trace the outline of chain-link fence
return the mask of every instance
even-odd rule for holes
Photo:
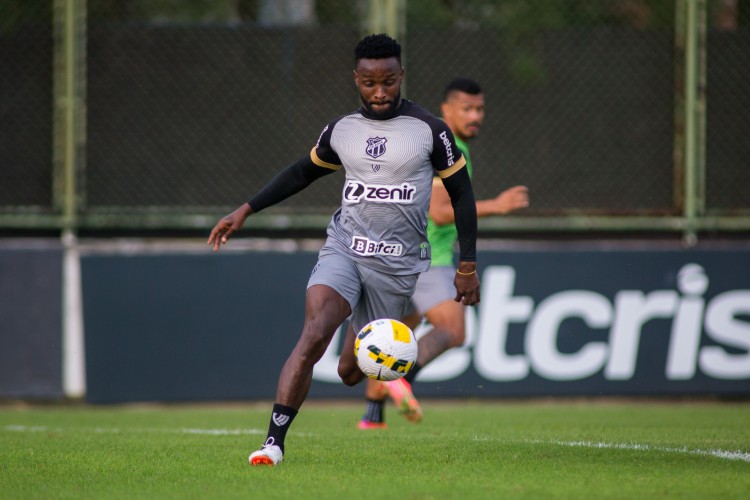
[[[529,185],[533,204],[528,214],[554,214],[580,212],[591,214],[675,213],[673,176],[674,84],[675,80],[673,6],[635,23],[611,8],[616,2],[530,2],[468,2],[441,26],[409,26],[407,41],[409,49],[410,95],[437,108],[441,87],[454,74],[472,76],[481,83],[486,95],[486,127],[472,149],[479,197],[490,197],[511,184]]]
[[[10,214],[53,212],[52,153],[53,20],[51,3],[47,1],[14,1],[2,0],[0,4],[0,212]]]
[[[684,228],[687,215],[700,230],[702,220],[731,220],[727,227],[750,229],[750,205],[743,193],[749,185],[750,85],[750,9],[740,0],[279,0],[156,1],[87,0],[22,1],[0,0],[0,227],[34,227],[43,213],[62,216],[52,226],[71,220],[76,228],[203,228],[259,188],[282,167],[309,153],[326,121],[357,108],[359,100],[352,79],[354,44],[372,25],[376,5],[387,3],[400,10],[395,31],[405,48],[406,95],[437,114],[443,86],[456,75],[478,79],[485,91],[487,116],[481,137],[472,143],[477,196],[486,198],[515,183],[530,186],[532,206],[519,215],[527,228],[543,228],[550,218],[563,228],[581,227],[580,218],[599,217],[599,229],[613,228],[625,217],[629,228]],[[339,202],[343,174],[326,178],[258,218],[256,224],[323,225]],[[78,92],[76,132],[71,138],[64,117],[71,93],[65,82]],[[689,63],[696,62],[699,87],[694,95],[687,92]],[[686,132],[691,111],[699,119],[692,139]],[[688,161],[687,147],[699,156],[694,164]],[[66,168],[75,170],[66,182],[62,173]]]
[[[746,213],[750,204],[747,193],[750,182],[750,126],[750,87],[747,82],[750,75],[750,3],[745,0],[725,1],[710,2],[712,20],[707,37],[707,67],[706,90],[707,100],[706,181],[705,204],[707,213]]]

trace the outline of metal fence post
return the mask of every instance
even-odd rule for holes
[[[67,397],[79,398],[85,395],[85,370],[80,269],[80,258],[76,234],[78,220],[79,200],[77,183],[82,167],[85,138],[84,104],[85,34],[85,0],[54,0],[55,46],[54,91],[55,95],[54,118],[54,162],[58,180],[55,184],[56,207],[62,212],[62,242],[64,249],[63,274],[63,391]]]
[[[691,246],[697,242],[696,229],[698,218],[705,213],[705,142],[706,138],[705,127],[706,101],[705,97],[706,35],[706,0],[686,0],[685,31],[685,102],[684,179],[684,196],[683,213],[686,223],[683,239],[686,245]]]
[[[54,191],[54,205],[62,213],[62,225],[63,229],[76,230],[79,196],[77,183],[84,157],[82,153],[85,139],[84,91],[85,85],[85,0],[54,0],[54,99],[54,136],[53,159],[56,176]]]
[[[403,67],[406,67],[406,0],[370,0],[367,25],[368,29],[368,34],[377,33],[386,33],[398,40],[402,48],[401,61]],[[406,79],[401,86],[401,93],[402,97],[407,97],[406,86]]]

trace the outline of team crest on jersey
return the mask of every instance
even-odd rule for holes
[[[387,151],[385,146],[387,139],[383,137],[376,137],[374,138],[367,138],[367,144],[366,153],[373,158],[377,158],[383,155]]]

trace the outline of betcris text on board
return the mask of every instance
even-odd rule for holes
[[[703,297],[710,280],[699,264],[687,264],[678,272],[677,289],[645,292],[640,290],[621,290],[611,299],[593,290],[565,290],[552,294],[535,304],[532,298],[514,295],[515,271],[512,267],[492,266],[483,274],[484,292],[482,300],[485,306],[480,309],[474,356],[474,367],[484,379],[502,381],[524,379],[531,372],[549,380],[581,380],[603,371],[606,380],[629,380],[637,371],[644,326],[652,320],[661,320],[668,333],[667,350],[663,360],[664,374],[667,380],[690,380],[699,371],[712,378],[729,380],[750,379],[750,290],[727,290],[706,301]],[[574,334],[580,338],[577,349],[571,352],[561,352],[558,348],[561,325],[570,318],[576,320]],[[525,324],[523,353],[509,354],[505,347],[510,324]],[[585,340],[593,331],[608,332],[603,340]],[[710,342],[704,345],[704,335]]]
[[[701,264],[690,263],[679,266],[675,288],[653,290],[621,289],[613,295],[586,289],[563,289],[536,299],[516,293],[517,273],[513,266],[488,266],[481,275],[482,294],[480,306],[466,309],[467,339],[463,347],[447,351],[421,371],[417,381],[446,381],[459,378],[471,368],[485,381],[512,383],[525,380],[532,376],[549,381],[583,381],[596,377],[613,382],[626,382],[639,376],[639,372],[657,365],[657,376],[668,383],[689,381],[699,376],[717,381],[747,381],[750,393],[750,289],[727,289],[706,299],[710,278]],[[336,367],[339,342],[335,339],[315,370],[315,380],[338,382]],[[662,348],[653,350],[642,347],[657,338]],[[430,329],[429,325],[422,325],[414,332],[419,336]]]

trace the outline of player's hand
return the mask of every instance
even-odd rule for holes
[[[475,262],[460,262],[454,280],[454,285],[456,289],[456,296],[454,300],[468,306],[472,306],[480,302],[480,285]]]
[[[206,244],[213,245],[214,252],[218,251],[221,245],[227,243],[230,236],[242,227],[247,217],[253,213],[249,204],[245,203],[230,214],[219,220],[212,230]]]
[[[510,188],[502,192],[496,197],[494,199],[496,214],[506,214],[522,208],[529,207],[528,187],[519,185]]]

